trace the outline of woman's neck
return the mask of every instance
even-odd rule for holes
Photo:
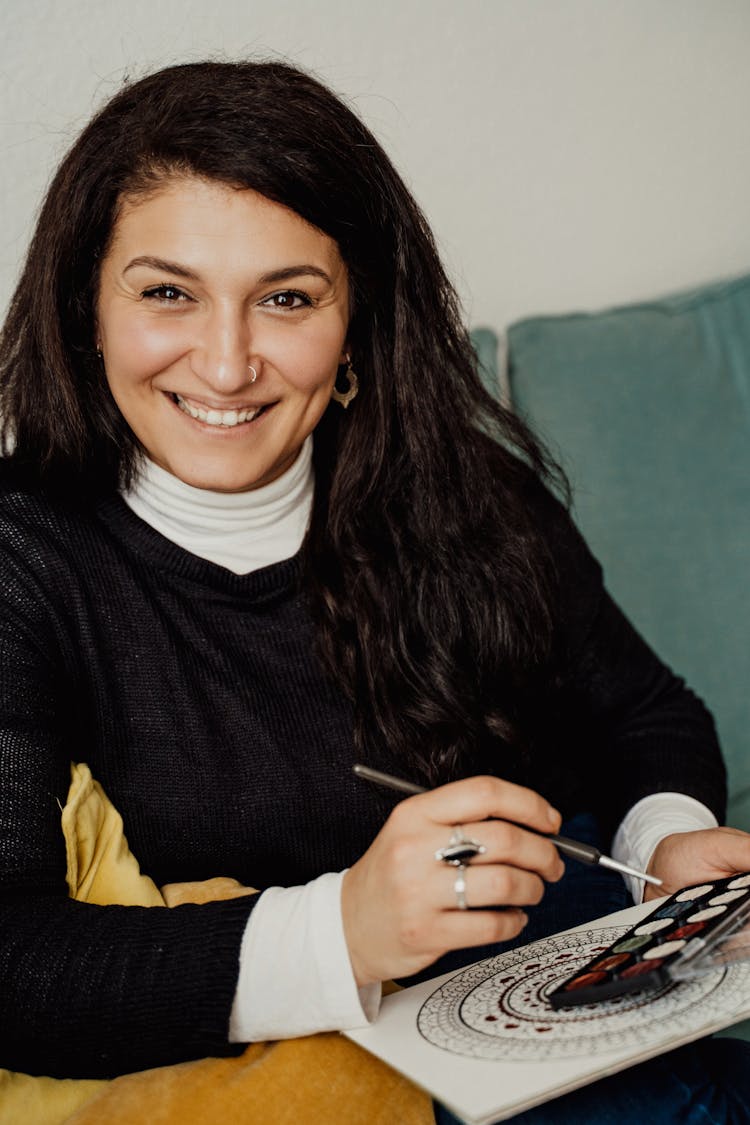
[[[236,493],[222,493],[200,489],[187,484],[148,459],[144,459],[133,486],[122,496],[137,515],[161,534],[189,552],[241,575],[290,557],[299,550],[308,526],[313,499],[312,438],[308,436],[292,466],[274,481],[257,489]]]

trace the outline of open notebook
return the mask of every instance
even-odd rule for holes
[[[386,997],[375,1025],[344,1034],[403,1073],[471,1125],[489,1125],[593,1081],[728,1026],[750,1015],[750,948],[736,931],[696,972],[679,981],[652,979],[648,989],[620,992],[608,999],[553,1007],[548,998],[552,992],[571,981],[596,974],[635,973],[634,965],[664,965],[691,941],[704,937],[702,923],[714,925],[718,906],[729,908],[725,887],[703,885],[673,906],[673,899],[638,905]],[[653,952],[661,942],[668,953],[663,959]]]

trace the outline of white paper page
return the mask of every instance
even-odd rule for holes
[[[609,916],[389,996],[383,1002],[379,1018],[374,1026],[344,1034],[400,1071],[472,1125],[483,1125],[504,1119],[582,1085],[725,1027],[750,1015],[750,962],[652,993],[633,993],[593,1005],[555,1010],[544,1000],[547,993],[597,952],[655,908],[653,901]]]

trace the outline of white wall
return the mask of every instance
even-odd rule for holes
[[[214,54],[281,56],[313,70],[351,101],[392,154],[433,225],[472,322],[503,325],[523,315],[624,302],[750,270],[750,130],[750,0],[302,0],[0,0],[3,31],[0,54],[0,308],[9,297],[43,188],[56,161],[94,108],[114,92],[125,74],[138,76],[160,65]]]

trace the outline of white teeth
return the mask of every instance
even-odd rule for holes
[[[214,409],[206,410],[193,405],[176,393],[175,400],[181,410],[196,419],[213,426],[233,427],[244,422],[252,420],[259,415],[263,408],[219,411]]]

